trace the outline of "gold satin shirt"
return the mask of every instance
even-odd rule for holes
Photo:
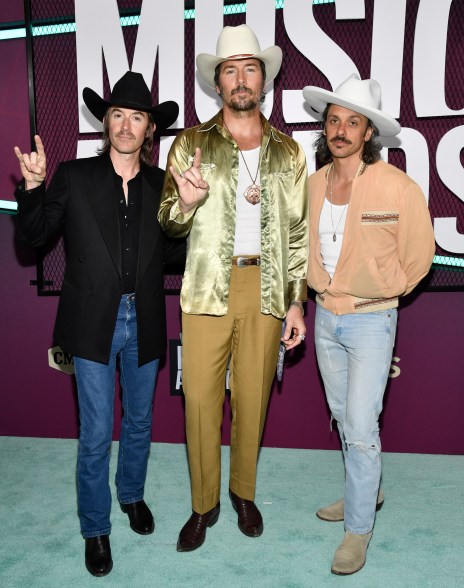
[[[222,110],[207,123],[183,131],[175,139],[169,153],[163,191],[158,218],[163,229],[171,237],[187,237],[187,261],[181,292],[181,306],[184,313],[195,314],[225,315],[227,311],[230,279],[234,248],[239,148],[223,124]],[[261,115],[263,130],[260,170],[261,208],[261,313],[284,319],[290,302],[294,300],[305,301],[307,296],[306,274],[308,253],[307,192],[307,171],[304,150],[294,140],[276,129]],[[181,173],[191,167],[196,146],[201,148],[201,174],[210,186],[208,195],[197,207],[185,214],[179,209],[177,184],[168,170],[171,165]]]

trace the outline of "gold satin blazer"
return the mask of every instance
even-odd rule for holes
[[[176,137],[169,152],[162,197],[158,217],[161,226],[170,237],[187,237],[187,262],[181,290],[181,307],[183,312],[191,314],[226,315],[227,311],[235,232],[237,187],[239,152],[237,145],[224,125],[222,111],[206,123],[183,131]],[[261,115],[263,130],[260,170],[261,202],[261,313],[284,319],[290,302],[294,300],[305,301],[307,296],[306,274],[308,253],[307,192],[307,171],[304,151],[298,143],[276,129]],[[201,174],[210,187],[207,197],[197,207],[185,214],[179,209],[177,185],[169,169],[171,165],[181,173],[191,167],[196,146],[201,148]]]

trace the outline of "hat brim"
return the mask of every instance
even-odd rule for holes
[[[276,46],[272,46],[256,54],[239,57],[221,57],[204,53],[198,55],[196,59],[197,68],[201,76],[204,80],[211,88],[215,89],[216,85],[214,79],[215,70],[218,65],[223,62],[250,59],[257,59],[263,61],[266,67],[266,74],[265,85],[273,81],[279,72],[281,67],[282,59],[282,50]]]
[[[361,114],[370,119],[378,129],[381,136],[396,136],[401,130],[401,126],[392,116],[377,109],[363,105],[351,100],[343,98],[333,92],[313,86],[308,86],[303,89],[303,95],[305,100],[317,114],[322,114],[328,104],[335,104]]]
[[[179,113],[179,107],[177,103],[173,101],[166,101],[161,103],[156,106],[148,108],[144,105],[128,101],[118,102],[120,101],[107,101],[102,98],[91,88],[85,87],[83,90],[83,100],[90,112],[100,121],[102,121],[108,108],[113,106],[150,113],[153,117],[156,127],[156,131],[160,132],[171,126],[177,118]]]

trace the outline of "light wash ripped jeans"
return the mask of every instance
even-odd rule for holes
[[[327,399],[332,416],[337,421],[343,452],[345,469],[344,516],[346,530],[354,534],[363,534],[371,531],[374,524],[377,498],[381,476],[381,449],[378,420],[382,409],[382,402],[391,363],[397,324],[397,309],[392,309],[359,314],[336,315],[317,304],[315,323],[315,342],[318,364],[323,380]]]

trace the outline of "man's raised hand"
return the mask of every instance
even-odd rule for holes
[[[46,157],[42,141],[38,135],[34,135],[34,139],[36,144],[37,151],[29,154],[21,152],[17,146],[14,147],[14,151],[20,163],[20,169],[25,181],[26,191],[37,187],[44,181],[46,174]]]
[[[191,167],[181,174],[171,165],[169,169],[177,184],[179,192],[179,206],[182,212],[186,213],[191,210],[208,195],[209,184],[202,178],[201,171],[201,148],[196,147],[193,163]]]

